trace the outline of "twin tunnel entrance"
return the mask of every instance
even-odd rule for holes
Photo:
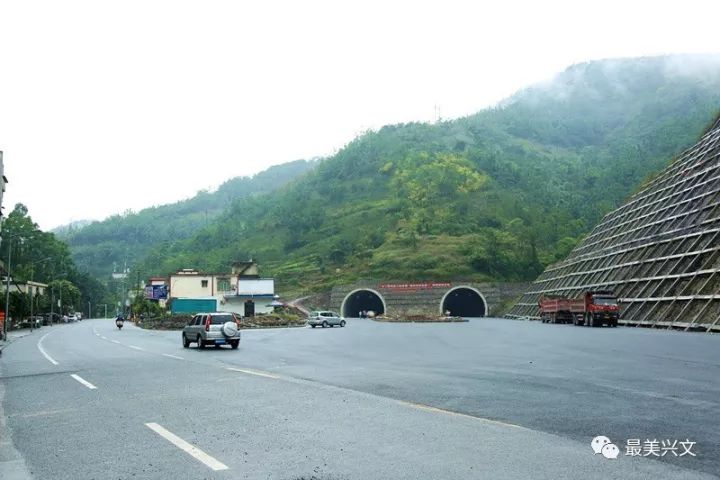
[[[441,300],[438,308],[440,313],[450,312],[451,316],[470,317],[485,317],[488,312],[486,301],[480,292],[476,288],[460,286],[452,288],[445,293]],[[360,316],[360,312],[371,311],[378,315],[384,314],[387,310],[386,301],[380,293],[372,289],[366,288],[352,291],[344,298],[341,308],[341,316],[352,318]]]

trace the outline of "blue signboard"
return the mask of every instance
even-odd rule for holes
[[[145,298],[153,300],[168,299],[168,291],[166,285],[147,285],[145,288]]]

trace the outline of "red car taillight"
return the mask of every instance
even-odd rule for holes
[[[205,330],[207,333],[210,329],[211,321],[211,317],[212,316],[208,315],[206,321],[205,326]]]

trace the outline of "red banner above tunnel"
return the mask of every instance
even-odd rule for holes
[[[440,288],[450,288],[452,283],[442,282],[422,282],[420,283],[387,283],[379,284],[379,289],[398,290],[418,290]]]

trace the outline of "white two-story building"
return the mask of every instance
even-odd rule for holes
[[[194,269],[183,269],[169,276],[169,296],[173,313],[193,313],[212,309],[231,312],[245,316],[253,316],[257,313],[269,313],[273,311],[272,302],[275,295],[274,278],[261,278],[258,273],[257,263],[251,261],[234,263],[230,273],[213,273],[201,272]]]

